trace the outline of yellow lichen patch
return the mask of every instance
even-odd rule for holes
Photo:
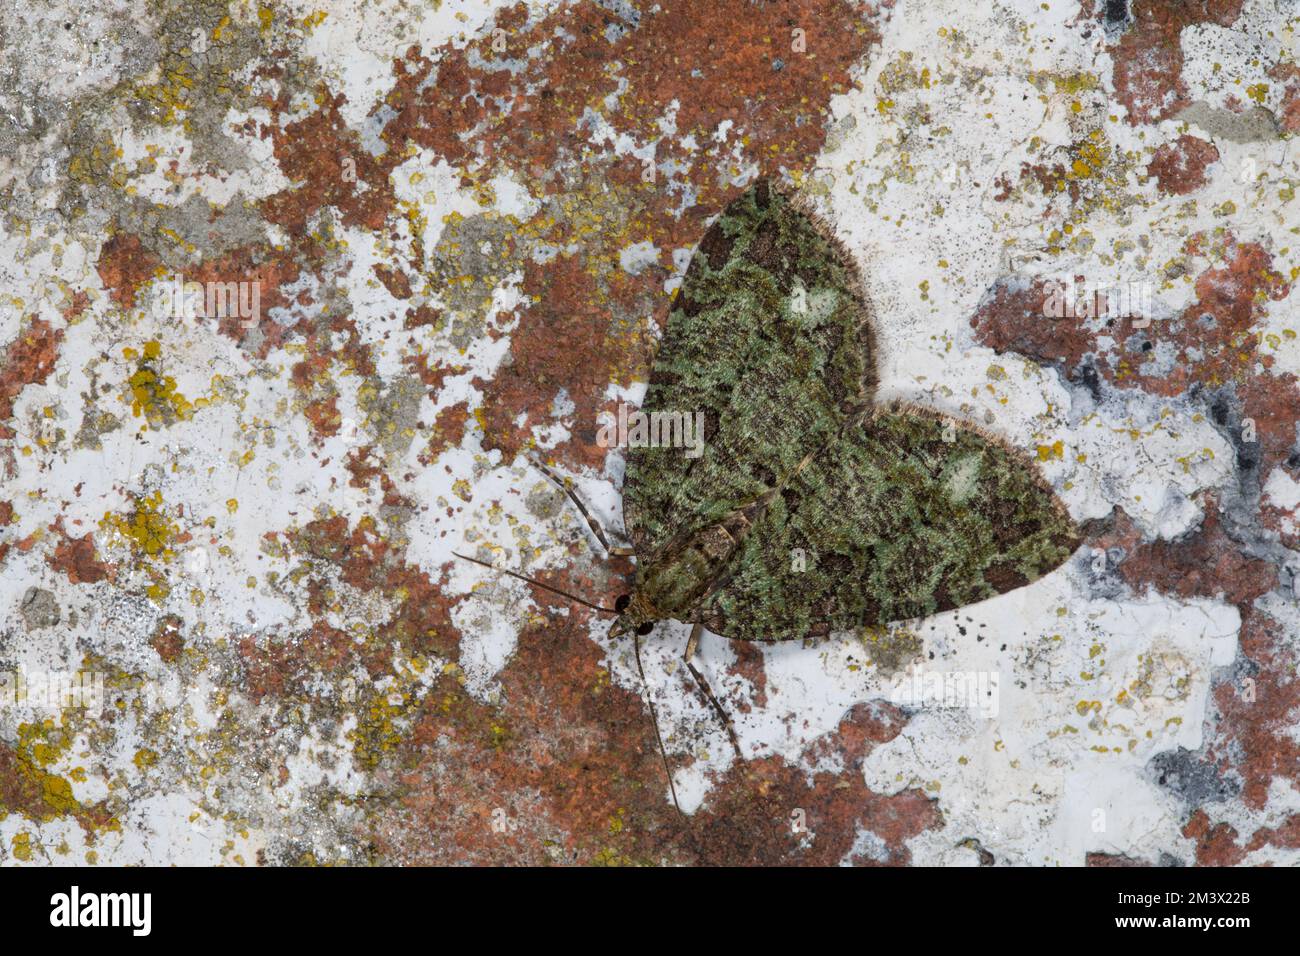
[[[45,821],[61,816],[82,814],[83,809],[73,794],[72,785],[67,779],[45,769],[55,763],[72,745],[71,735],[65,727],[57,725],[52,717],[38,723],[21,723],[18,728],[18,738],[14,748],[18,778],[15,792],[39,795],[39,804],[27,799],[21,806],[10,807],[0,803],[0,820],[10,811],[21,812],[30,819]]]
[[[406,709],[405,696],[402,703],[393,703],[387,694],[379,694],[372,699],[369,706],[358,713],[359,723],[356,729],[348,735],[353,744],[354,754],[357,764],[367,769],[372,769],[377,766],[384,756],[400,744],[404,736],[400,724],[404,723],[403,716]]]
[[[22,862],[28,862],[32,859],[33,841],[32,835],[25,830],[14,835],[11,840],[11,850],[15,858]]]
[[[136,550],[151,558],[160,557],[169,561],[173,556],[172,544],[179,529],[169,518],[164,509],[161,491],[155,491],[151,496],[135,499],[135,507],[128,516],[108,511],[100,523],[102,528],[115,532],[132,542]]]
[[[1065,73],[1058,73],[1044,70],[1030,74],[1029,79],[1032,84],[1040,90],[1044,90],[1047,83],[1051,83],[1056,93],[1068,96],[1076,96],[1081,93],[1097,89],[1100,85],[1100,79],[1096,74],[1083,72]]]
[[[157,366],[161,353],[161,344],[155,340],[146,342],[138,368],[128,381],[131,391],[132,412],[134,417],[144,417],[152,425],[167,424],[192,417],[195,407],[184,395],[177,390],[174,378],[162,374]],[[129,359],[137,357],[135,351],[127,348],[123,353]]]
[[[1039,444],[1037,447],[1037,457],[1039,461],[1047,461],[1055,459],[1062,459],[1064,454],[1064,446],[1062,440],[1058,440],[1050,445]]]
[[[156,83],[138,83],[132,93],[136,100],[150,104],[158,118],[159,125],[172,125],[179,120],[180,114],[190,111],[194,105],[191,92],[195,85],[193,69],[186,58],[175,56],[167,59],[161,68],[161,77]]]

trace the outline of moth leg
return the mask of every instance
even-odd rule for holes
[[[697,620],[693,625],[686,647],[683,659],[705,697],[720,719],[726,730],[737,759],[743,761],[743,755],[735,732],[733,723],[729,715],[715,696],[705,678],[692,662],[697,652],[703,628],[702,621]]]
[[[616,556],[634,556],[635,552],[633,548],[611,546],[605,532],[567,482],[542,461],[539,456],[530,454],[529,457],[534,466],[561,488],[581,514],[608,555]]]

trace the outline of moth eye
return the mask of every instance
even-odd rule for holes
[[[637,628],[636,633],[639,636],[644,636],[650,633],[654,628],[654,622],[647,622],[642,624]]]
[[[614,607],[617,612],[621,613],[626,609],[630,602],[630,595],[625,594],[618,597],[615,602]]]

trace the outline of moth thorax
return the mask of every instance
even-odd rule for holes
[[[694,610],[727,565],[736,548],[737,540],[722,525],[715,525],[696,532],[678,546],[658,555],[639,570],[637,582],[638,595],[656,612],[656,617],[683,619]]]
[[[704,556],[715,561],[725,559],[735,547],[736,541],[726,528],[718,524],[702,531],[696,536],[694,544]]]

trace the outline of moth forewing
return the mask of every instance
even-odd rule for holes
[[[687,445],[687,454],[630,443],[624,487],[624,521],[642,563],[671,540],[714,523],[769,489],[810,451],[826,444],[850,417],[869,404],[876,378],[871,313],[855,263],[803,201],[762,181],[730,204],[703,236],[670,311],[641,411],[650,416],[687,411],[695,420],[677,419]]]

